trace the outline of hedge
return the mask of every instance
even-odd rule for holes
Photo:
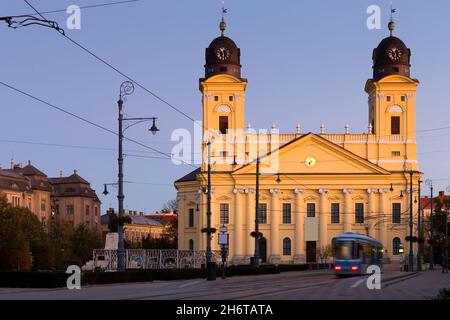
[[[151,270],[129,270],[123,273],[115,272],[92,272],[82,273],[81,285],[94,285],[119,283],[148,282],[158,280],[178,280],[185,279],[206,278],[206,269],[155,269]],[[0,287],[39,288],[51,288],[66,287],[66,281],[70,275],[63,272],[0,272]],[[231,266],[226,269],[226,277],[250,275],[277,274],[288,271],[304,271],[309,269],[311,265],[264,265],[259,268],[254,268],[250,266]],[[313,269],[323,269],[327,267],[326,265],[316,265]],[[223,274],[220,266],[217,270],[217,278]]]

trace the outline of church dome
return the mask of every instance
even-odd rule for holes
[[[215,39],[214,39],[206,50],[205,78],[208,78],[215,75],[220,74],[229,74],[239,78],[241,77],[240,50],[232,39],[231,39],[223,35]]]
[[[391,35],[381,41],[377,48],[373,52],[373,78],[377,81],[387,76],[396,74],[410,77],[410,60],[411,52],[402,40]]]

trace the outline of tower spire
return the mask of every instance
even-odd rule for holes
[[[227,27],[227,25],[225,21],[225,14],[227,13],[227,9],[225,7],[225,2],[226,1],[222,0],[222,18],[220,24],[221,36],[224,36],[224,33]]]
[[[393,20],[393,15],[396,11],[395,7],[394,9],[393,7],[393,3],[391,0],[390,7],[390,23],[389,21],[388,27],[390,31],[390,35],[392,38],[393,34],[393,30],[394,31],[396,26],[395,25],[394,18]]]

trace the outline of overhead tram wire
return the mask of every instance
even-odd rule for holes
[[[16,92],[26,96],[32,99],[48,106],[69,115],[89,124],[109,133],[116,135],[119,135],[116,132],[103,126],[96,123],[73,113],[46,101],[26,92],[15,87],[0,81],[0,84]],[[132,142],[147,149],[151,150],[166,157],[167,159],[172,160],[172,155],[161,151],[157,149],[144,144],[136,140],[127,137],[123,137],[128,141]],[[178,159],[185,164],[197,168],[197,167],[193,165],[182,160]]]

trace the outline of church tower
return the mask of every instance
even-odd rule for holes
[[[244,130],[244,102],[247,80],[241,77],[240,50],[233,40],[223,35],[227,26],[223,16],[220,24],[221,36],[213,40],[206,51],[205,77],[200,79],[200,86],[199,88],[202,93],[203,107],[203,132],[210,130],[226,135],[229,130]],[[225,8],[222,13],[226,13]]]
[[[378,144],[393,144],[392,148],[382,148],[371,158],[385,159],[380,162],[392,161],[386,158],[399,158],[404,161],[411,160],[413,164],[416,159],[415,124],[415,103],[416,91],[419,81],[410,77],[410,63],[411,51],[402,40],[394,36],[395,24],[392,18],[388,25],[390,36],[382,40],[377,48],[373,50],[373,78],[367,81],[365,89],[369,96],[369,134],[373,134]],[[395,169],[404,169],[399,167]]]

